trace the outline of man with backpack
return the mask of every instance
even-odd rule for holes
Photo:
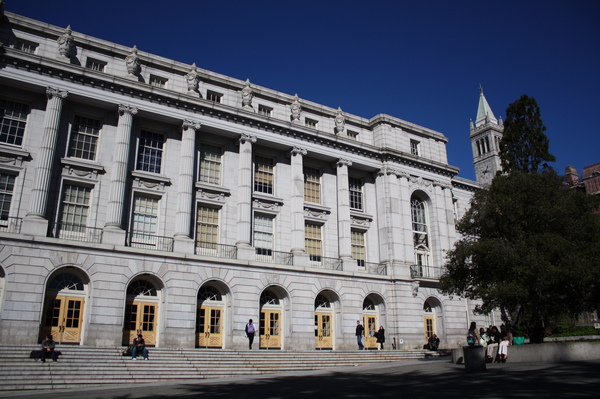
[[[251,351],[252,347],[255,333],[256,330],[254,325],[252,319],[249,319],[249,321],[246,325],[245,330],[246,335],[249,340],[249,348]]]

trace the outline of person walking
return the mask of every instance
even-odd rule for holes
[[[378,350],[382,350],[384,349],[385,335],[385,330],[383,326],[380,326],[379,330],[375,333],[376,340],[378,348]]]
[[[362,343],[362,338],[364,335],[364,328],[361,323],[359,319],[357,322],[356,331],[355,333],[357,338],[358,348],[359,350],[363,350],[364,348],[363,341]]]
[[[256,329],[251,318],[249,321],[246,325],[245,330],[246,335],[249,341],[249,348],[251,351],[253,343]]]

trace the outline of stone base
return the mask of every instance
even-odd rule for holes
[[[123,229],[116,227],[108,227],[103,230],[102,239],[102,243],[105,244],[120,246],[125,246],[126,238],[126,233]]]
[[[186,236],[175,236],[173,244],[173,252],[190,253],[195,253],[195,245],[194,240]]]
[[[47,219],[37,216],[26,216],[23,221],[21,228],[21,233],[26,235],[37,236],[41,236],[46,237],[48,229],[49,223]]]

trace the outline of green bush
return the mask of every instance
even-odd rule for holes
[[[547,336],[550,337],[560,337],[575,336],[579,336],[600,335],[600,331],[592,326],[582,326],[566,325],[555,325],[552,330],[552,333]]]

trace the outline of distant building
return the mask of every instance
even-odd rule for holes
[[[479,183],[457,177],[458,169],[448,164],[444,134],[385,114],[367,119],[250,83],[80,33],[4,11],[0,25],[0,110],[0,332],[3,344],[32,344],[49,332],[62,343],[102,346],[126,345],[140,332],[150,345],[184,348],[245,348],[244,327],[250,317],[259,323],[259,347],[296,350],[354,349],[356,320],[362,320],[367,330],[367,347],[376,347],[372,333],[382,324],[399,348],[419,348],[434,331],[446,346],[463,345],[467,323],[475,318],[471,301],[442,295],[436,290],[446,253],[456,241],[455,221],[463,215]],[[477,120],[471,130],[478,180],[486,184],[497,169],[497,140],[503,128],[492,114],[482,92]]]

